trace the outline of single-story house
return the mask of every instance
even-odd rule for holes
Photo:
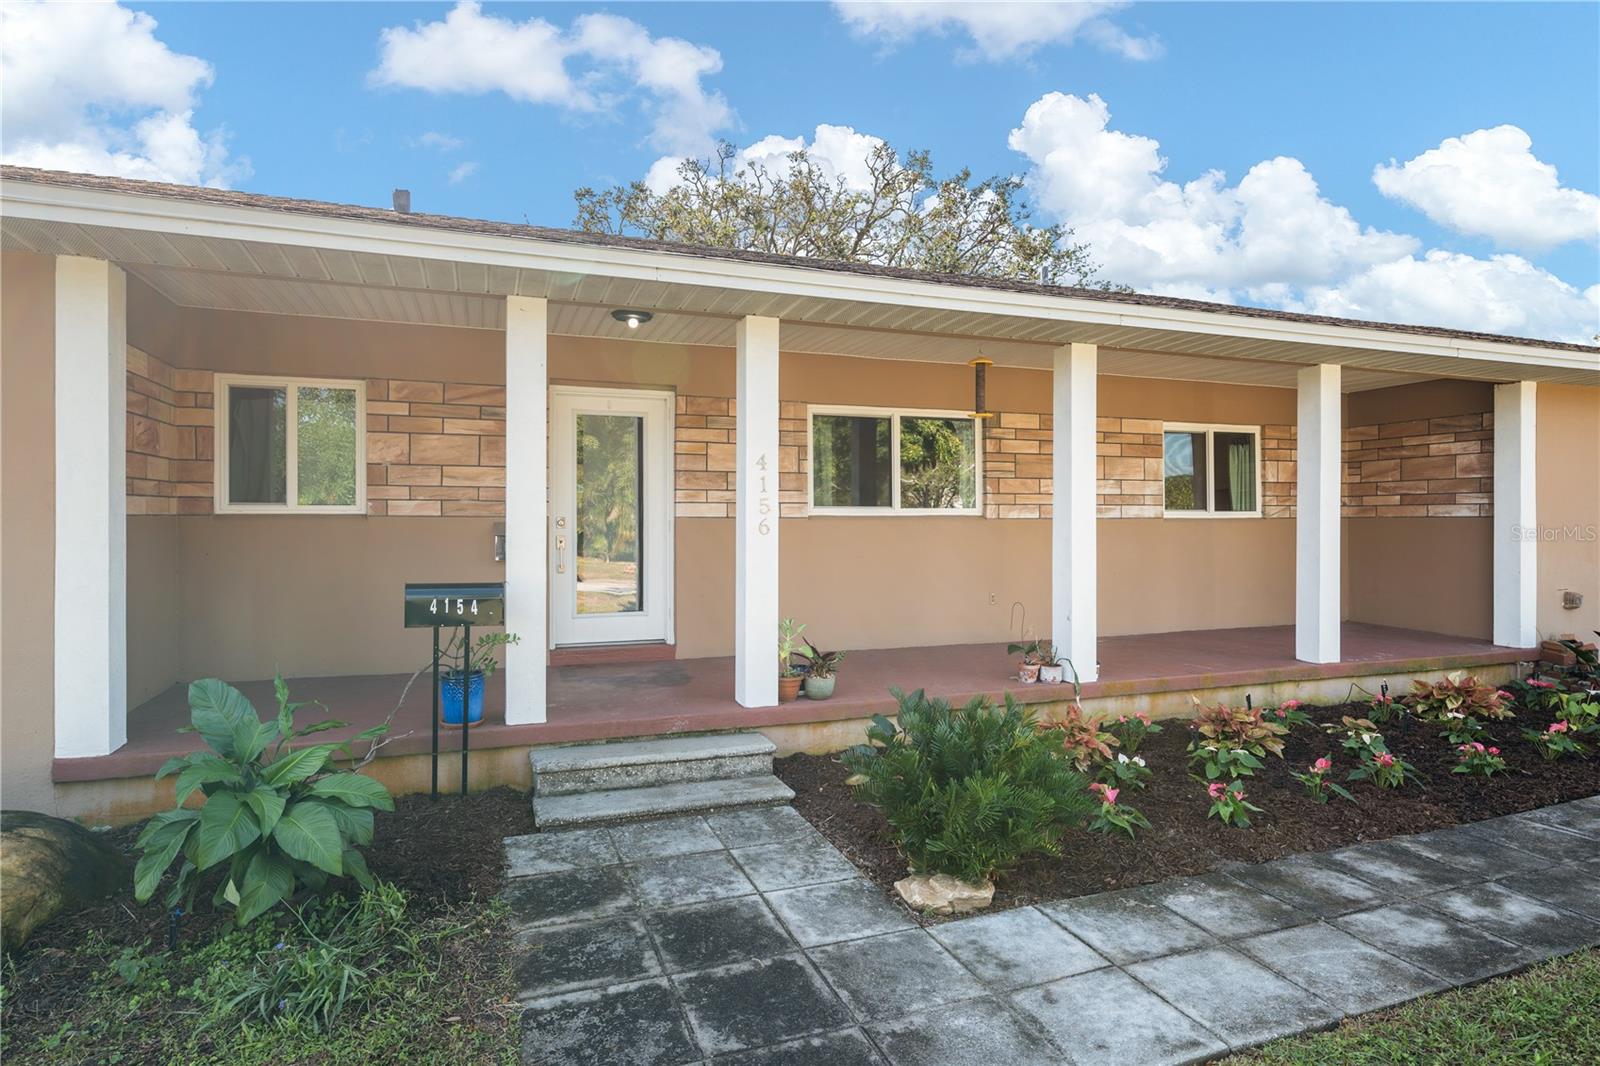
[[[1509,677],[1546,636],[1600,627],[1600,347],[687,246],[495,222],[9,167],[0,176],[0,318],[3,803],[98,819],[133,818],[171,801],[150,776],[167,756],[189,748],[183,682],[210,675],[241,683],[264,703],[275,670],[356,730],[386,717],[429,652],[429,631],[402,626],[406,582],[505,582],[505,629],[519,636],[489,686],[485,721],[471,731],[474,786],[526,781],[532,745],[751,727],[789,750],[838,750],[899,684],[957,697],[1016,690],[1048,709],[1067,689],[1017,684],[1010,640],[1051,639],[1097,706],[1182,710],[1191,698],[1330,697],[1462,666]],[[848,651],[833,700],[779,703],[778,629],[787,617],[821,648]],[[425,682],[407,692],[376,772],[397,788],[426,787],[432,697]]]

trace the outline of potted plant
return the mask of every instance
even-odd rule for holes
[[[1018,670],[1018,679],[1024,683],[1036,683],[1040,677],[1040,669],[1044,661],[1046,642],[1039,640],[1026,641],[1028,642],[1010,644],[1007,650],[1008,654],[1022,656]]]
[[[1047,642],[1042,645],[1039,673],[1039,681],[1042,683],[1059,684],[1065,679],[1065,668],[1058,652],[1054,645]]]
[[[814,645],[808,642],[796,654],[806,661],[805,674],[803,681],[804,692],[808,699],[818,700],[830,698],[834,691],[838,665],[845,656],[844,652],[821,652]]]
[[[804,642],[800,638],[805,628],[805,624],[797,624],[793,618],[781,619],[779,626],[778,654],[779,666],[779,702],[790,702],[797,699],[802,680],[802,674],[791,661]]]
[[[496,648],[521,642],[519,635],[504,633],[484,633],[468,649],[461,640],[462,632],[458,630],[441,652],[441,660],[459,660],[459,665],[453,663],[442,672],[440,678],[440,710],[442,723],[451,726],[476,725],[482,720],[485,680],[499,668],[495,654]]]

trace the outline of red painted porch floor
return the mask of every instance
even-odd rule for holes
[[[1009,690],[1028,702],[1066,699],[1070,686],[1022,686],[1012,679],[1014,663],[999,643],[849,652],[834,697],[826,701],[801,700],[774,708],[748,710],[733,702],[733,659],[717,658],[620,665],[559,666],[550,668],[547,722],[537,725],[505,725],[503,676],[492,677],[486,693],[485,721],[472,729],[471,746],[480,749],[861,718],[893,708],[889,688],[918,689],[961,703],[979,694],[997,697]],[[1085,697],[1116,696],[1371,674],[1472,667],[1531,659],[1533,650],[1498,647],[1485,641],[1360,623],[1343,624],[1343,660],[1336,664],[1307,664],[1294,659],[1292,626],[1261,627],[1108,637],[1100,639],[1101,680],[1084,686]],[[52,777],[59,782],[150,775],[169,757],[198,747],[196,736],[175,731],[189,720],[184,687],[177,685],[130,712],[127,745],[106,757],[54,760]],[[290,679],[294,698],[319,700],[350,726],[317,737],[339,741],[383,720],[401,696],[405,674]],[[386,756],[429,751],[430,687],[425,676],[417,681],[397,715]],[[273,708],[271,681],[235,682],[264,714]],[[460,746],[454,730],[444,729],[440,748],[453,752]]]

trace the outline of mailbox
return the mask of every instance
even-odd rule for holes
[[[405,588],[404,625],[408,628],[419,628],[470,626],[501,626],[504,620],[504,583],[407,583]]]

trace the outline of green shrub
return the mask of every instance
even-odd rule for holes
[[[1011,868],[1030,853],[1059,854],[1062,831],[1085,820],[1098,806],[1088,794],[1085,780],[1062,750],[1059,730],[1038,730],[1033,716],[1007,695],[1003,710],[980,698],[958,709],[939,699],[927,699],[921,690],[908,694],[892,689],[899,704],[899,725],[880,715],[867,730],[869,743],[851,749],[842,756],[857,798],[882,809],[913,872],[948,874],[973,883]]]
[[[357,846],[371,843],[375,809],[393,810],[393,801],[381,783],[358,772],[325,772],[334,753],[349,745],[328,743],[289,748],[289,741],[344,724],[328,719],[296,730],[293,714],[306,704],[291,702],[282,676],[275,678],[277,718],[262,722],[253,706],[238,690],[215,678],[190,684],[191,730],[200,734],[209,749],[171,759],[156,773],[157,780],[176,772],[177,808],[153,817],[136,841],[142,853],[134,874],[136,899],[148,901],[168,867],[181,857],[180,870],[168,897],[168,906],[193,899],[201,873],[226,864],[226,872],[213,894],[212,905],[233,904],[241,926],[290,897],[301,885],[320,892],[331,876],[351,875],[365,887],[373,883]],[[206,797],[199,809],[182,806],[196,790]],[[372,739],[387,728],[379,725],[356,739]]]
[[[217,1017],[245,1023],[264,1023],[325,1033],[347,1009],[362,1014],[385,983],[420,964],[420,936],[407,917],[407,897],[401,889],[379,881],[352,902],[337,896],[312,901],[295,912],[296,924],[276,944],[258,951],[248,967],[231,969],[218,991],[224,1000]]]

